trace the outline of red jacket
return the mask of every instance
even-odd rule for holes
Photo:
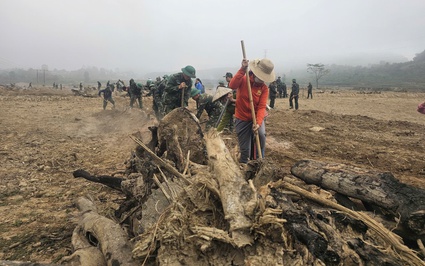
[[[245,69],[241,68],[230,81],[229,87],[233,89],[237,89],[235,117],[243,121],[252,121],[252,117],[251,108],[249,100],[248,89]],[[266,114],[266,108],[269,91],[266,84],[260,84],[254,83],[254,77],[250,73],[250,82],[254,108],[256,116],[256,122],[260,127],[262,123]]]

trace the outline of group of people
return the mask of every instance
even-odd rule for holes
[[[275,101],[277,97],[282,98],[286,98],[287,96],[287,91],[285,83],[281,81],[281,77],[278,77],[278,79],[274,81],[272,81],[269,85],[269,98],[270,100],[269,107],[273,109],[275,106]],[[298,106],[299,93],[299,89],[300,91],[299,85],[296,81],[296,79],[292,79],[292,87],[291,92],[289,96],[289,103],[290,109],[293,109],[298,110],[299,104]],[[313,99],[312,89],[312,85],[310,81],[307,87],[307,89],[308,94],[307,95],[307,99]]]
[[[128,90],[130,97],[130,108],[137,101],[139,108],[143,108],[142,98],[144,87],[147,91],[147,95],[152,97],[153,110],[159,120],[174,109],[181,107],[187,107],[190,98],[196,101],[197,110],[195,115],[200,119],[204,111],[209,115],[206,124],[206,128],[215,128],[220,131],[227,127],[231,130],[235,130],[238,140],[240,152],[240,163],[245,164],[250,160],[264,157],[266,136],[265,131],[265,119],[267,115],[267,99],[271,99],[288,97],[285,83],[281,79],[281,77],[275,78],[274,65],[268,58],[250,61],[243,58],[240,68],[234,76],[228,71],[225,76],[228,85],[220,84],[217,88],[215,95],[210,95],[206,92],[201,80],[196,77],[196,71],[194,67],[189,65],[181,69],[181,72],[160,78],[146,86],[131,79],[128,88],[123,86],[124,90]],[[291,108],[294,108],[293,99],[295,102],[295,109],[298,109],[299,86],[293,78],[292,90],[289,97]],[[112,96],[112,88],[108,86],[104,89],[99,91],[99,95],[104,94],[104,109],[108,101],[115,105]],[[270,107],[274,108],[274,100],[270,103]],[[256,139],[260,146],[253,145]],[[270,82],[270,86],[266,86],[266,82]],[[194,85],[192,79],[196,79]]]

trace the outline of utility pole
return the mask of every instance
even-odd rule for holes
[[[39,84],[39,71],[43,71],[43,84],[45,87],[46,79],[46,71],[49,71],[45,69],[38,69],[36,70],[37,76],[37,84]]]
[[[45,86],[46,80],[46,71],[48,71],[48,66],[45,64],[42,65],[40,70],[43,70],[43,86]]]

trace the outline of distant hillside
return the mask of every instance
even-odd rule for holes
[[[359,87],[380,87],[384,88],[389,87],[400,87],[414,89],[425,88],[425,50],[415,56],[412,61],[401,63],[391,63],[382,62],[379,64],[368,67],[356,67],[350,66],[332,65],[328,67],[331,71],[330,74],[322,78],[321,83],[325,85],[350,86]]]
[[[334,64],[324,66],[332,71],[328,74],[319,80],[319,87],[333,86],[348,87],[371,88],[396,88],[420,90],[425,89],[425,50],[415,56],[412,61],[393,63],[382,61],[378,64],[367,66],[358,66]],[[118,72],[101,68],[91,67],[71,71],[61,70],[49,70],[44,72],[40,70],[32,69],[25,70],[21,69],[16,69],[0,70],[0,84],[16,83],[20,82],[38,84],[45,84],[49,86],[54,82],[58,84],[78,84],[83,81],[84,85],[95,84],[98,80],[105,84],[109,80],[114,83],[119,79],[123,80],[127,83],[130,78],[134,78],[137,82],[143,82],[150,78],[154,80],[158,76],[162,77],[165,74],[173,74],[164,72],[154,72],[139,74],[131,72]],[[224,81],[224,76],[226,72],[231,72],[234,74],[239,69],[238,65],[233,66],[209,69],[201,69],[197,70],[197,75],[208,89],[212,89],[216,87],[220,81]],[[307,65],[304,67],[300,67],[296,69],[276,69],[277,73],[282,76],[284,82],[289,84],[294,77],[301,87],[305,87],[311,81],[314,85],[314,78],[312,74],[307,72]],[[318,62],[308,62],[311,63],[320,63]]]
[[[390,63],[383,61],[377,64],[366,66],[338,65],[340,64],[325,65],[326,68],[330,70],[329,74],[321,78],[319,82],[319,87],[333,86],[365,88],[376,88],[380,89],[393,88],[400,88],[414,90],[425,90],[425,50],[415,56],[412,61],[397,63]],[[307,66],[303,69],[296,69],[287,71],[284,75],[284,81],[288,84],[294,77],[297,81],[304,88],[308,82],[314,83],[315,80],[313,75],[307,72]],[[310,62],[314,64],[319,62]]]

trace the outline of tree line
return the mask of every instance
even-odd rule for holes
[[[331,65],[327,67],[329,73],[321,78],[320,82],[322,85],[333,86],[369,87],[374,88],[392,88],[397,87],[409,89],[419,89],[424,88],[425,82],[425,50],[415,56],[412,61],[401,63],[393,63],[383,62],[368,67],[360,66],[353,66]]]
[[[301,86],[305,86],[309,82],[315,83],[316,87],[321,88],[333,86],[350,87],[388,89],[394,88],[413,89],[420,90],[425,87],[425,50],[415,56],[412,61],[401,63],[394,63],[382,62],[378,64],[368,66],[330,65],[325,65],[318,63],[311,63],[307,64],[306,69],[292,70],[288,73],[284,73],[283,80],[288,84],[291,78],[296,78]],[[93,67],[88,67],[72,71],[63,70],[29,69],[16,69],[0,70],[0,84],[4,84],[20,82],[31,82],[34,84],[48,85],[54,83],[62,83],[66,84],[83,82],[85,83],[118,79],[129,79],[135,77],[135,73],[124,73],[116,71]]]

